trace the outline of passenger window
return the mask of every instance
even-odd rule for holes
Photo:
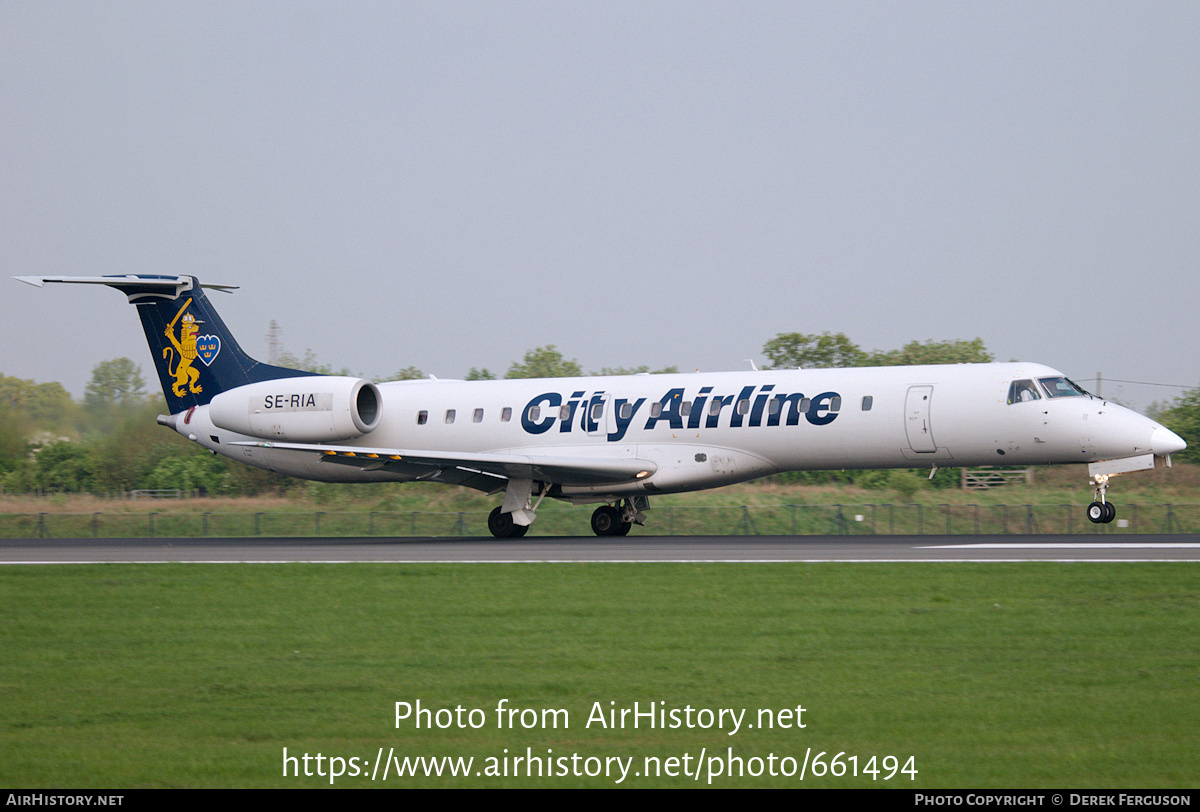
[[[1013,404],[1021,402],[1028,402],[1039,400],[1040,396],[1032,380],[1015,380],[1010,386],[1008,397],[1008,403]]]
[[[683,401],[680,406],[680,416],[686,417],[690,415],[692,405],[692,401]]]
[[[503,407],[501,414],[501,422],[510,422],[512,413],[511,407]]]
[[[562,421],[566,421],[570,418],[571,406],[567,404],[563,404],[559,409],[558,419]]]
[[[650,415],[653,418],[657,418],[661,416],[662,410],[662,402],[656,402],[651,404]]]
[[[862,399],[862,411],[870,411],[873,405],[873,396],[864,396]]]
[[[417,425],[426,425],[428,417],[428,413],[425,409],[418,412],[417,419]]]
[[[453,424],[455,420],[455,415],[456,413],[454,409],[447,409],[445,416],[445,424]]]
[[[484,413],[484,410],[481,408],[476,408],[473,413],[473,422],[478,423],[482,422]]]
[[[782,401],[778,397],[771,399],[768,403],[768,411],[769,415],[778,415],[781,411],[782,405]]]
[[[622,420],[627,420],[631,418],[633,409],[632,404],[628,403],[624,403],[620,405],[619,416]]]
[[[603,402],[598,402],[593,405],[591,411],[591,419],[594,423],[600,421],[603,415]]]
[[[742,399],[737,402],[736,410],[739,415],[745,415],[749,413],[750,407],[750,399]]]
[[[535,423],[540,420],[540,405],[534,405],[528,408],[528,418],[530,422]]]

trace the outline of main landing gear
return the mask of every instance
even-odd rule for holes
[[[648,498],[643,496],[623,499],[616,505],[602,505],[594,511],[591,520],[592,531],[599,536],[624,536],[628,534],[633,524],[644,524],[644,510],[648,508]]]
[[[1116,518],[1116,509],[1114,504],[1106,501],[1105,497],[1109,478],[1108,474],[1098,474],[1093,477],[1096,487],[1095,495],[1096,499],[1087,508],[1087,518],[1094,523],[1110,523]]]
[[[648,498],[643,496],[622,499],[615,504],[603,504],[595,510],[591,518],[591,526],[594,533],[599,536],[626,536],[634,524],[643,524],[645,516],[643,511],[648,508]],[[493,508],[488,518],[488,529],[494,537],[503,539],[524,537],[529,529],[529,524],[519,524],[514,518],[514,511],[504,512],[504,506]]]
[[[488,516],[488,529],[495,538],[517,538],[525,536],[530,526],[516,524],[513,519],[512,513],[503,513],[501,507],[495,507]]]
[[[594,511],[591,520],[591,526],[594,533],[598,536],[626,536],[632,527],[632,522],[622,520],[621,510],[609,505],[602,505]]]

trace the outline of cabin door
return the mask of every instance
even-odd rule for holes
[[[930,418],[933,385],[909,386],[905,404],[905,423],[907,438],[911,449],[922,454],[936,452],[937,448],[932,433]]]

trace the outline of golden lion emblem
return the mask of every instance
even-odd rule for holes
[[[185,312],[193,300],[189,297],[163,333],[174,347],[163,347],[163,358],[168,360],[168,372],[174,379],[172,391],[176,397],[185,397],[185,385],[188,392],[195,394],[201,393],[202,388],[198,383],[199,371],[191,366],[198,356],[197,347],[198,325],[203,323],[196,320],[192,314]],[[170,356],[177,352],[180,358],[172,370]],[[175,326],[183,316],[178,339],[174,333]]]

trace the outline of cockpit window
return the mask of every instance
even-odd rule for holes
[[[1068,396],[1085,396],[1089,394],[1069,379],[1060,376],[1038,379],[1050,398]]]
[[[1008,403],[1012,404],[1020,402],[1027,402],[1039,400],[1041,396],[1032,380],[1027,379],[1013,381],[1010,387],[1008,395]]]

